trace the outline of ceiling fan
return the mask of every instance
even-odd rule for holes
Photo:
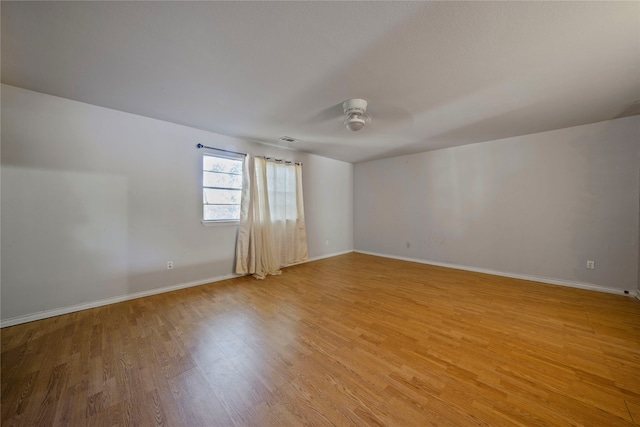
[[[310,119],[312,123],[322,123],[333,122],[341,118],[345,126],[349,131],[357,132],[373,121],[372,116],[368,111],[369,103],[365,99],[353,98],[328,108],[320,112]],[[394,128],[413,124],[413,116],[405,109],[387,106],[371,108],[375,109],[376,117],[374,125],[376,130]]]
[[[358,131],[363,128],[366,123],[371,120],[371,117],[366,115],[367,101],[363,99],[349,99],[342,104],[344,113],[347,117],[343,124],[351,131]]]

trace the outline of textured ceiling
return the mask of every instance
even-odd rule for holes
[[[502,138],[601,121],[640,112],[640,2],[391,2],[2,2],[2,83],[264,143],[292,146],[277,140],[283,134],[300,140],[293,148],[345,161],[356,162]],[[349,132],[343,125],[338,104],[352,96],[367,99],[373,119],[361,132]]]

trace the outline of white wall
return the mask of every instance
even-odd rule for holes
[[[425,261],[458,265],[473,269],[554,280],[614,292],[635,291],[638,279],[640,115],[616,120],[478,144],[356,164],[354,180],[355,250]],[[586,260],[595,260],[595,270],[586,269]]]
[[[201,223],[201,151],[194,146],[198,143],[223,148],[303,162],[305,209],[310,258],[353,250],[353,164],[244,141],[170,123],[2,85],[1,253],[2,319],[38,317],[36,313],[82,305],[192,282],[200,282],[227,276],[233,273],[236,229],[234,225],[205,227]],[[168,260],[174,261],[174,270],[165,270]]]

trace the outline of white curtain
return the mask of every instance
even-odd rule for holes
[[[288,163],[257,157],[249,157],[245,160],[240,221],[238,232],[236,252],[236,274],[250,274],[259,279],[263,279],[269,274],[281,274],[280,268],[289,265],[308,260],[308,254],[304,216],[302,184],[302,165]]]

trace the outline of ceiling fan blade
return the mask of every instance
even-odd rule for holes
[[[320,111],[312,116],[309,120],[310,123],[320,123],[337,120],[341,118],[344,114],[342,103],[340,103],[333,106]]]
[[[414,122],[413,115],[407,110],[398,107],[390,106],[384,106],[380,107],[371,107],[371,114],[367,110],[367,115],[372,117],[372,122],[378,129],[387,128],[408,127],[412,126]]]

